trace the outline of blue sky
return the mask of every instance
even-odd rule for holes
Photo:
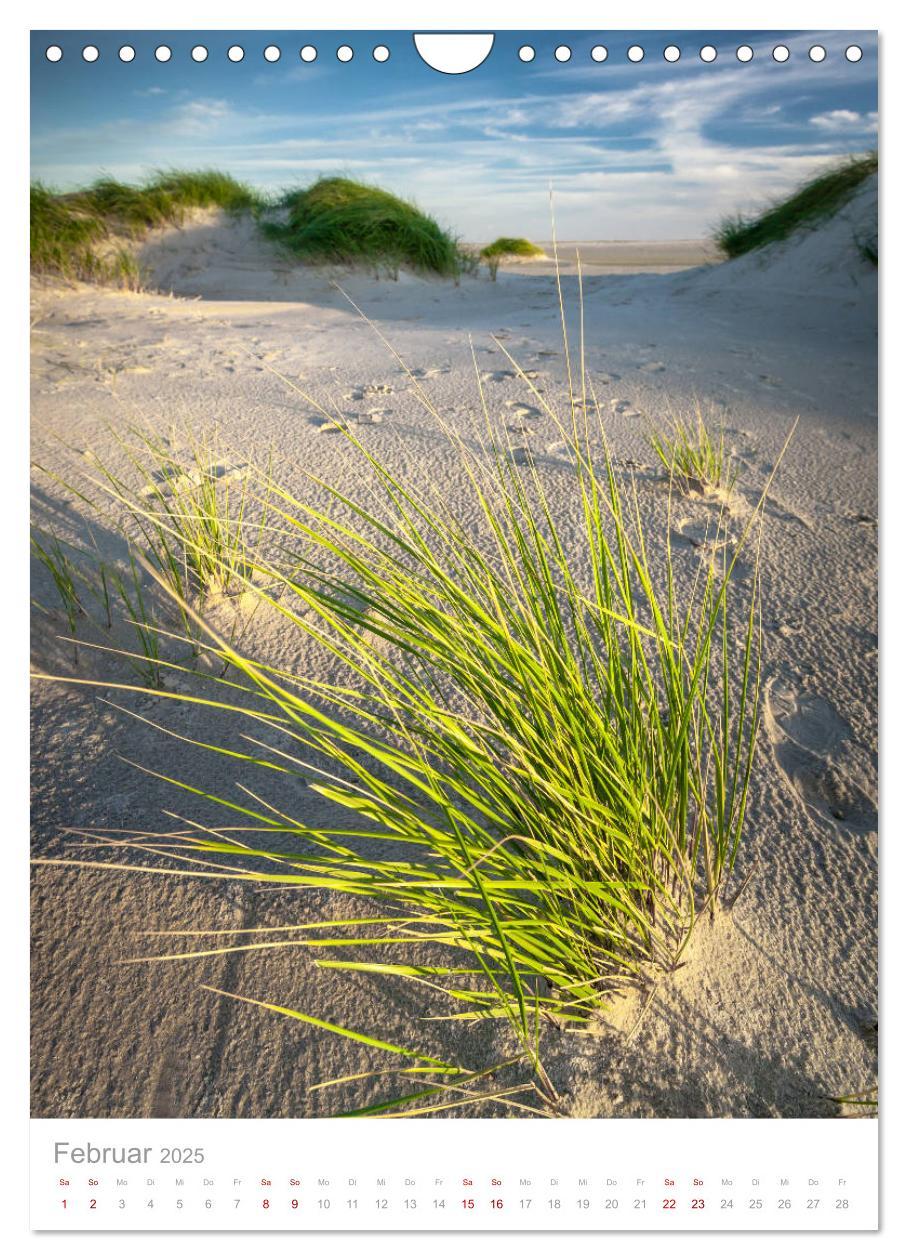
[[[503,32],[485,63],[464,76],[442,75],[425,65],[404,32],[65,32],[32,33],[32,175],[64,190],[85,184],[104,173],[135,181],[156,167],[217,167],[271,191],[306,183],[324,174],[346,173],[412,198],[465,239],[483,241],[502,233],[546,237],[550,234],[548,188],[553,186],[560,239],[662,239],[703,236],[723,214],[753,207],[785,191],[833,158],[877,145],[876,37],[868,32]],[[739,64],[733,51],[742,43],[755,49],[751,63]],[[49,64],[43,50],[54,42],[65,51],[61,62]],[[116,50],[125,43],[137,49],[134,62],[121,64]],[[681,48],[681,60],[669,65],[661,54],[667,43]],[[302,44],[314,44],[320,55],[308,65],[298,55]],[[634,43],[647,50],[643,62],[631,64],[625,52]],[[861,45],[865,55],[853,65],[843,55],[848,44]],[[704,65],[697,53],[707,43],[718,49],[716,61]],[[827,48],[826,60],[815,65],[806,53],[816,43]],[[207,62],[192,62],[189,49],[199,43],[209,48]],[[370,53],[378,43],[391,49],[388,62],[376,64]],[[334,55],[340,43],[353,47],[354,59],[343,65]],[[536,47],[536,59],[525,65],[516,54],[524,43]],[[779,65],[770,52],[779,43],[790,48],[790,60]],[[86,43],[98,46],[100,59],[86,64],[80,53]],[[171,61],[159,63],[152,50],[161,43],[173,49]],[[266,63],[262,50],[272,43],[282,50],[279,62]],[[609,48],[607,61],[594,63],[589,52],[597,43]],[[225,55],[231,44],[245,48],[244,60],[233,64]],[[571,46],[570,62],[555,61],[555,44]]]

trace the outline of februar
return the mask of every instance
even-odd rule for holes
[[[152,1147],[97,1147],[89,1143],[84,1146],[73,1146],[67,1142],[55,1142],[55,1163],[69,1161],[75,1164],[137,1164],[147,1162],[151,1152]]]

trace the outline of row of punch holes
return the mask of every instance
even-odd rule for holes
[[[715,62],[720,55],[713,45],[705,45],[699,49],[698,58],[705,63]],[[778,63],[786,63],[791,57],[790,48],[780,43],[772,49],[772,59]],[[521,62],[530,63],[537,58],[537,49],[527,43],[519,48],[517,55]],[[354,59],[354,49],[345,43],[334,50],[337,60],[346,64]],[[592,47],[589,55],[594,62],[603,63],[609,58],[609,49],[598,43]],[[736,60],[743,63],[751,62],[755,56],[753,48],[748,45],[740,45],[735,51]],[[553,56],[556,61],[564,63],[572,59],[573,51],[570,46],[562,44],[554,49]],[[273,64],[281,59],[282,49],[275,45],[267,45],[262,52],[264,60]],[[636,63],[645,60],[645,49],[639,45],[632,45],[626,49],[627,60]],[[815,64],[827,59],[827,48],[818,44],[809,48],[808,57]],[[663,60],[673,64],[681,59],[681,50],[675,45],[668,45],[662,51]],[[391,55],[387,46],[379,44],[371,50],[372,59],[380,63],[387,62]],[[227,59],[235,63],[243,61],[247,52],[241,45],[233,45],[226,52]],[[159,45],[154,50],[155,60],[164,63],[170,61],[174,53],[168,45]],[[100,51],[95,45],[86,45],[81,50],[82,59],[87,62],[94,62],[100,59]],[[298,51],[302,62],[314,62],[319,52],[314,45],[305,45]],[[857,45],[849,45],[844,51],[845,60],[853,63],[861,60],[864,51]],[[195,45],[190,52],[191,59],[198,63],[206,61],[210,51],[203,45]],[[58,45],[50,45],[45,51],[46,60],[56,63],[63,59],[63,49]],[[120,61],[129,63],[136,58],[136,49],[129,45],[124,45],[117,51]]]

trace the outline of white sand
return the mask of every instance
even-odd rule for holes
[[[725,423],[741,466],[741,491],[752,503],[795,416],[801,421],[768,505],[763,558],[765,696],[750,814],[736,877],[754,874],[733,912],[699,934],[682,969],[661,983],[633,1036],[639,1008],[626,1003],[589,1039],[546,1038],[548,1068],[577,1115],[812,1116],[836,1113],[827,1096],[863,1090],[876,1080],[876,273],[853,250],[854,228],[874,219],[876,188],[868,188],[846,213],[800,241],[732,263],[664,275],[644,273],[700,260],[689,243],[619,256],[605,243],[584,243],[587,355],[597,392],[609,405],[616,458],[636,463],[643,511],[654,532],[663,528],[666,495],[645,437],[652,422],[698,400]],[[87,450],[117,461],[112,435],[141,416],[159,428],[219,424],[225,443],[278,452],[277,472],[294,485],[294,462],[346,484],[358,474],[342,435],[322,430],[302,401],[264,369],[263,361],[340,406],[380,454],[419,484],[440,483],[455,503],[460,490],[449,454],[388,352],[332,285],[337,278],[403,355],[446,416],[466,426],[477,404],[469,335],[494,409],[510,417],[527,399],[488,334],[494,332],[549,391],[564,392],[558,316],[550,265],[503,266],[496,283],[478,277],[459,284],[322,272],[277,259],[247,223],[207,217],[149,240],[144,257],[162,294],[37,288],[34,298],[34,452],[37,461],[84,485]],[[428,993],[405,983],[316,971],[302,951],[130,968],[117,960],[148,948],[138,929],[311,921],[354,909],[337,897],[302,898],[236,887],[38,867],[34,879],[34,1114],[77,1116],[283,1116],[326,1113],[384,1095],[373,1083],[309,1095],[307,1084],[385,1064],[363,1047],[198,990],[200,982],[289,1006],[480,1067],[509,1046],[501,1031],[418,1022],[437,1008]],[[123,757],[226,793],[235,769],[165,736],[78,688],[37,682],[34,693],[34,842],[37,855],[61,855],[66,827],[166,828],[163,808],[208,818],[201,806],[125,763]],[[75,495],[36,473],[35,515],[73,542],[86,537],[85,507]],[[521,421],[567,527],[572,515],[554,436],[531,411]],[[290,643],[281,622],[262,613],[248,630],[248,643],[271,660],[319,662],[312,649]],[[211,736],[199,714],[158,697],[131,702],[133,711],[191,736]],[[58,616],[35,616],[35,668],[71,670]],[[694,558],[712,508],[695,497],[675,504],[674,533]],[[300,788],[288,790],[287,809],[314,810]],[[565,282],[569,321],[576,330],[576,281]],[[54,603],[46,576],[36,571],[35,598]]]

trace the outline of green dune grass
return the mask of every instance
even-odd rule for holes
[[[803,184],[790,196],[752,216],[736,215],[724,219],[715,231],[714,238],[717,244],[730,259],[787,238],[798,229],[815,226],[835,213],[848,201],[866,179],[878,171],[878,154],[873,152],[865,155],[850,157]]]
[[[215,671],[197,692],[195,668],[173,667],[187,686],[157,692],[207,715],[206,727],[187,741],[230,762],[219,794],[174,777],[167,782],[234,814],[215,830],[199,824],[153,837],[91,832],[91,841],[115,847],[113,858],[38,858],[37,863],[259,884],[360,899],[346,916],[214,934],[194,923],[130,962],[184,960],[283,948],[311,951],[313,965],[356,975],[394,976],[447,1005],[422,1018],[505,1024],[514,1056],[489,1065],[468,1038],[463,1061],[443,1061],[390,1040],[390,1028],[348,1028],[297,1006],[206,986],[212,993],[332,1032],[392,1057],[356,1079],[397,1075],[386,1097],[346,1114],[420,1115],[491,1100],[525,1114],[562,1115],[562,1104],[542,1061],[541,1028],[583,1033],[592,1017],[628,986],[645,987],[676,968],[698,925],[723,910],[745,827],[761,704],[760,523],[769,488],[791,433],[737,538],[719,566],[679,562],[666,528],[648,540],[636,488],[615,471],[606,417],[586,391],[586,363],[572,364],[563,320],[569,406],[562,412],[504,350],[522,386],[563,438],[569,454],[557,495],[569,507],[564,519],[538,466],[520,462],[476,381],[486,437],[469,445],[411,375],[413,389],[460,472],[466,500],[455,507],[436,485],[425,491],[346,428],[341,432],[364,464],[356,486],[333,485],[313,470],[309,486],[293,491],[243,454],[252,500],[268,507],[249,546],[234,546],[236,511],[199,537],[196,511],[113,491],[154,544],[140,561],[161,594],[191,622]],[[278,641],[304,662],[313,643],[330,654],[343,685],[272,656],[250,654],[208,622],[193,595],[184,598],[155,552],[163,536],[168,554],[209,557],[283,623]],[[343,811],[331,831],[280,795],[291,778]],[[228,785],[239,767],[269,773],[278,796]],[[228,747],[224,723],[239,718],[252,727],[244,749]],[[736,598],[729,587],[745,545],[752,571]],[[330,421],[334,413],[282,376],[290,391]],[[66,683],[124,689],[114,680],[68,677]],[[228,512],[225,500],[206,500],[201,514]],[[512,1067],[525,1075],[514,1086],[494,1076]],[[312,1082],[310,1089],[341,1086],[352,1077]],[[437,963],[423,953],[426,944],[442,952]],[[65,573],[60,598],[72,598]],[[150,471],[142,454],[139,485]]]
[[[509,256],[534,257],[543,255],[544,251],[526,238],[508,237],[499,237],[480,251],[480,255],[484,260],[494,257]]]
[[[356,263],[361,262],[397,267],[404,266],[444,276],[457,276],[467,269],[469,262],[455,238],[416,206],[382,189],[345,178],[321,178],[308,188],[289,191],[280,203],[288,213],[286,223],[270,222],[264,225],[266,233],[299,257],[314,262]]]
[[[525,238],[509,237],[500,237],[480,250],[479,257],[488,265],[490,276],[495,280],[501,260],[506,257],[521,257],[525,258],[544,256],[544,251],[530,241]]]
[[[251,188],[216,170],[194,171],[160,171],[138,186],[103,177],[86,189],[60,194],[38,182],[31,185],[30,222],[31,234],[31,270],[36,274],[135,288],[140,285],[139,264],[121,238],[136,239],[152,228],[180,223],[189,209],[219,207],[232,212],[259,212],[266,201]]]
[[[252,211],[263,208],[264,200],[249,187],[217,170],[191,172],[163,171],[141,185],[129,185],[113,179],[99,179],[88,189],[74,195],[72,199],[74,204],[108,220],[111,225],[120,229],[141,230],[172,223],[179,223],[188,209],[219,207],[233,212]]]

